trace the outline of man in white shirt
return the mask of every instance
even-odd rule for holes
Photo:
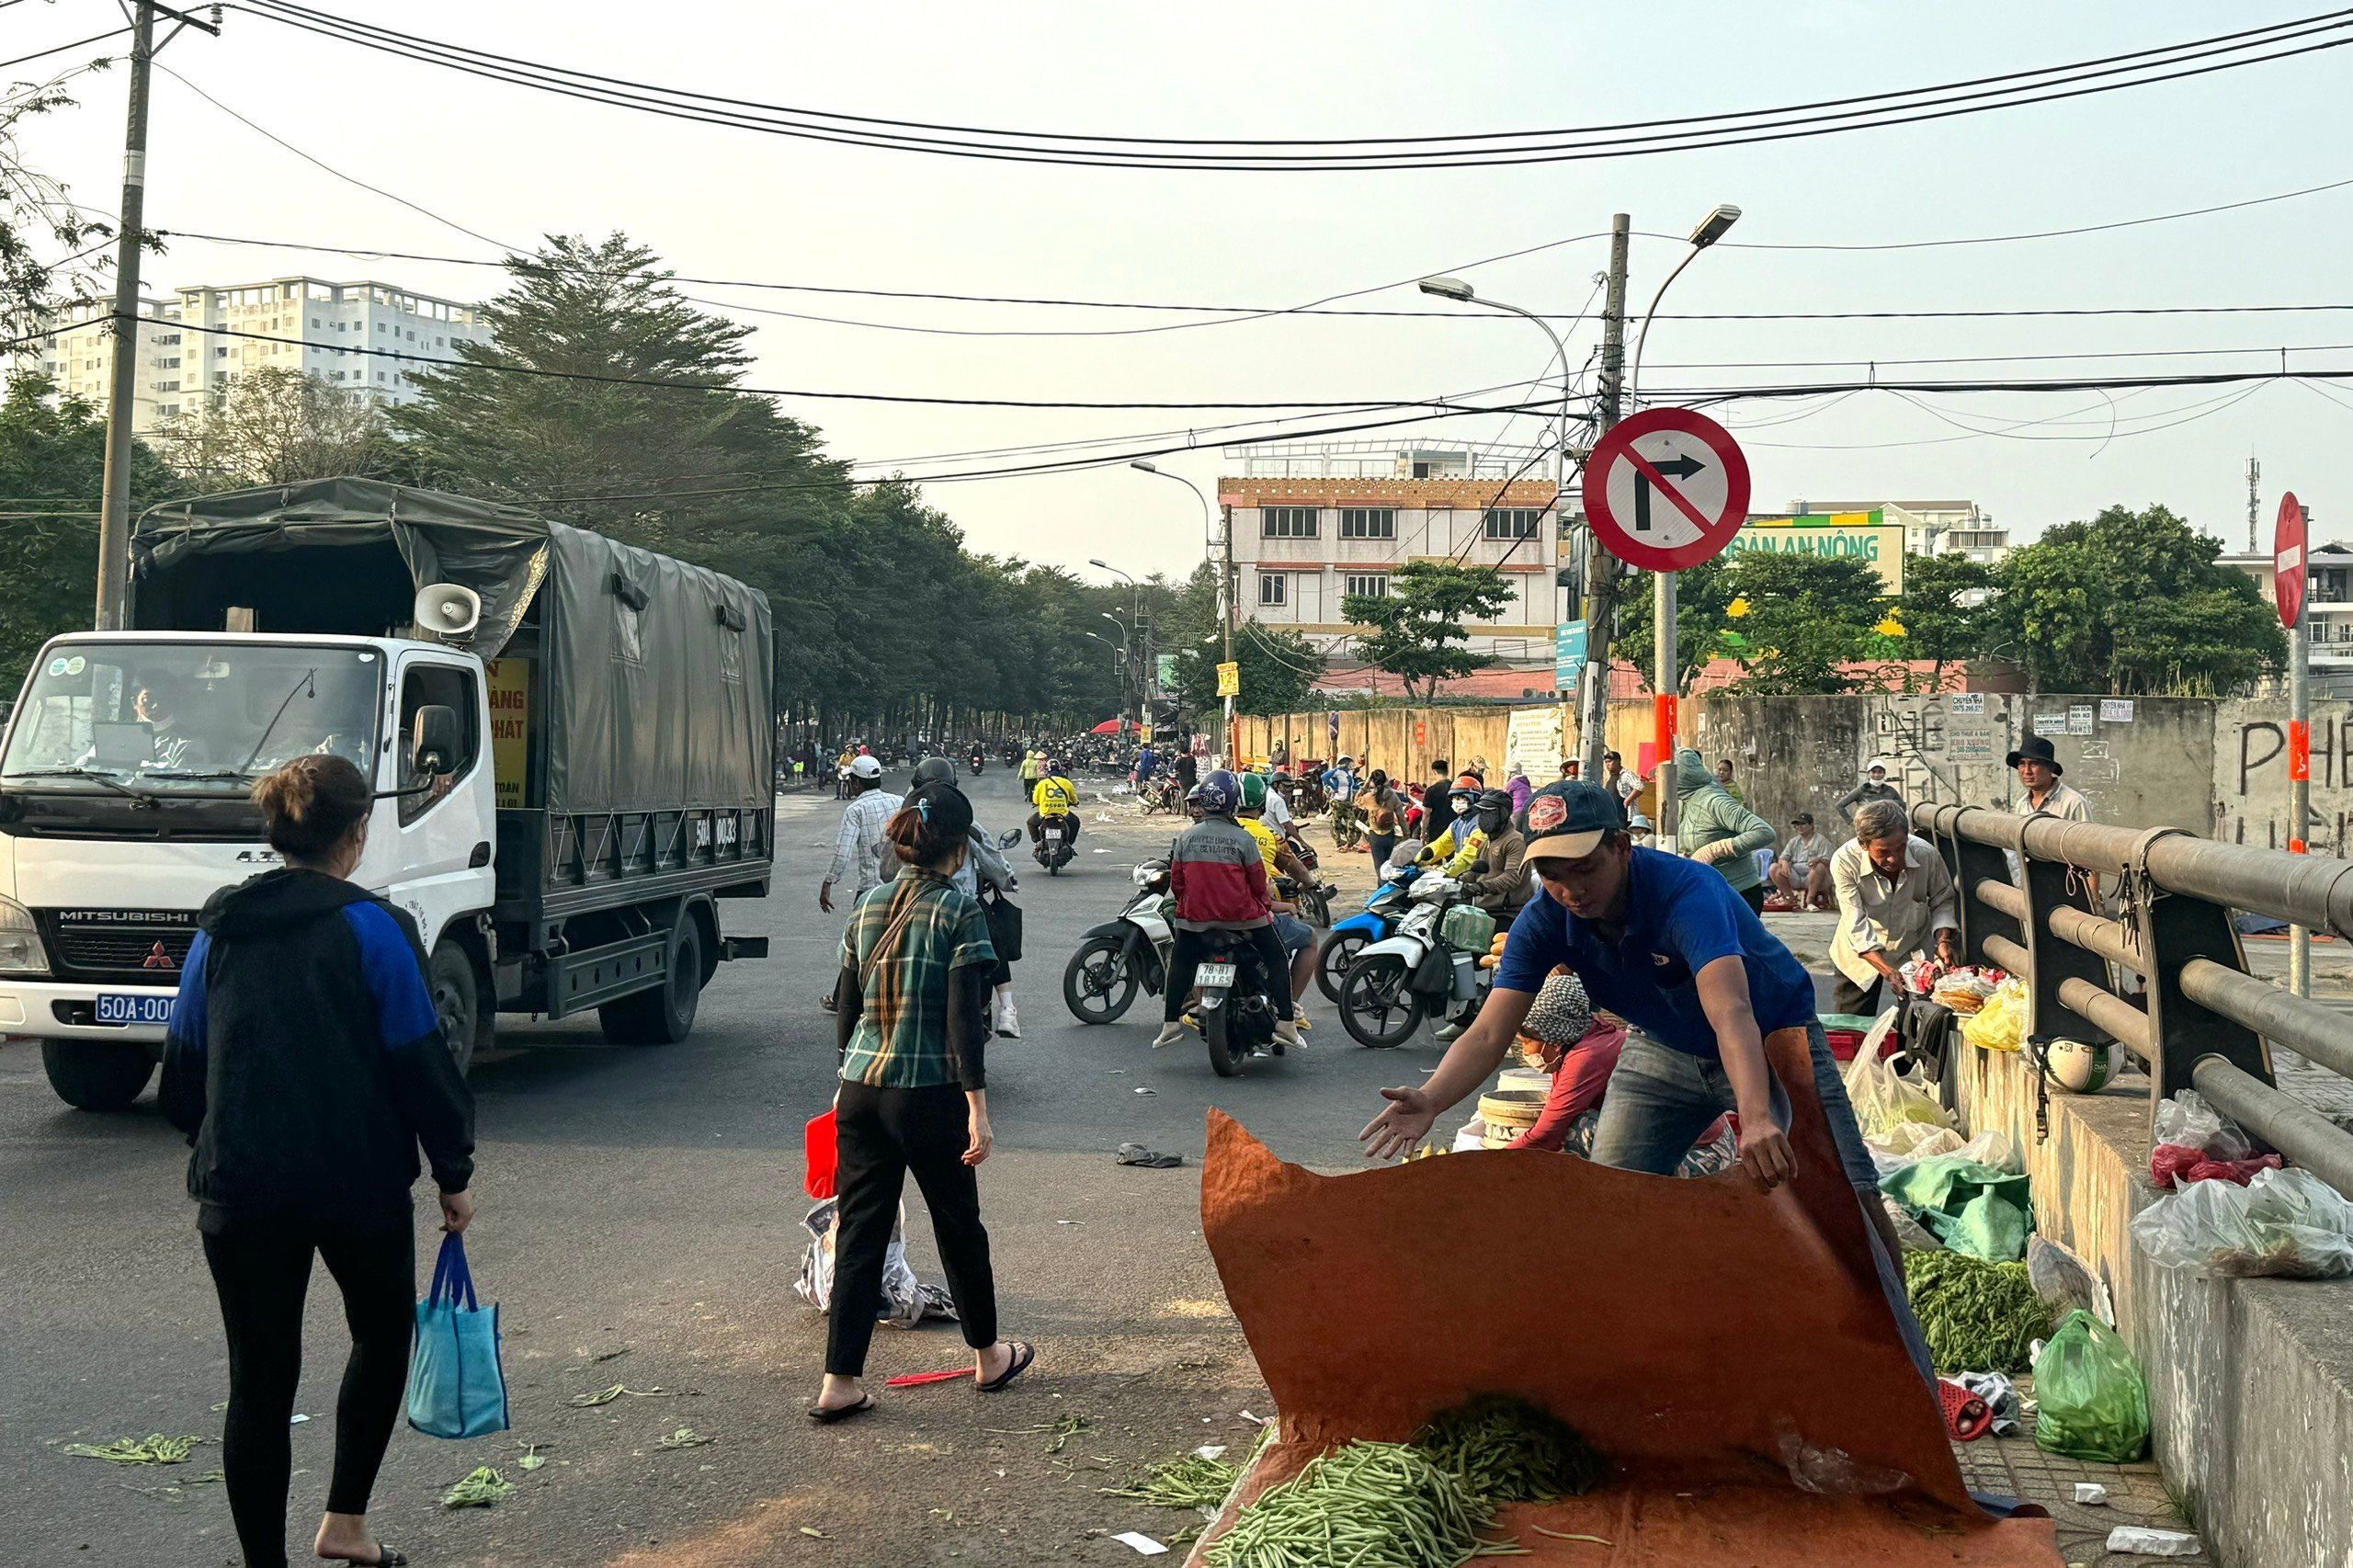
[[[2008,754],[2006,764],[2016,771],[2022,789],[2013,809],[2021,816],[2052,815],[2067,821],[2088,822],[2093,820],[2087,799],[2061,780],[2064,769],[2057,761],[2052,742],[2045,735],[2027,735],[2018,749]]]
[[[1782,899],[1806,909],[1829,908],[1832,901],[1830,866],[1834,846],[1828,839],[1816,832],[1811,812],[1798,812],[1791,819],[1791,832],[1773,861],[1770,871],[1771,881]]]
[[[882,881],[883,826],[899,809],[903,799],[881,790],[882,767],[873,756],[856,756],[850,767],[850,786],[856,792],[843,813],[835,857],[819,892],[819,905],[824,912],[834,912],[833,889],[847,879],[851,881],[851,903]]]
[[[1872,800],[1855,814],[1856,838],[1836,849],[1829,863],[1840,919],[1830,954],[1839,975],[1834,990],[1833,1011],[1867,1016],[1878,1012],[1882,986],[1892,987],[1897,1004],[1908,995],[1898,967],[1924,946],[1931,946],[1939,961],[1952,963],[1958,948],[1957,894],[1949,874],[1936,847],[1910,834],[1901,805]]]

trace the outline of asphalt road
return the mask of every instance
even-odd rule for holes
[[[1006,1333],[1040,1345],[1039,1366],[1005,1395],[983,1398],[961,1382],[889,1393],[881,1414],[822,1429],[802,1416],[822,1369],[823,1320],[791,1293],[803,1245],[801,1127],[832,1094],[832,1023],[813,1004],[829,980],[841,922],[814,906],[840,809],[829,795],[797,792],[781,802],[773,895],[725,907],[730,930],[770,935],[772,958],[724,967],[705,994],[695,1036],[676,1048],[608,1048],[590,1020],[506,1022],[500,1051],[476,1064],[479,1213],[468,1244],[478,1282],[503,1305],[513,1431],[457,1444],[398,1433],[370,1515],[381,1535],[422,1565],[1017,1564],[1133,1561],[1109,1533],[1139,1528],[1165,1540],[1196,1520],[1100,1494],[1131,1462],[1247,1438],[1269,1405],[1198,1233],[1198,1166],[1206,1108],[1228,1109],[1289,1159],[1345,1170],[1381,1084],[1419,1080],[1439,1050],[1427,1036],[1396,1054],[1356,1050],[1317,995],[1309,1050],[1217,1080],[1198,1046],[1152,1052],[1153,998],[1110,1028],[1078,1026],[1060,1001],[1061,967],[1083,931],[1123,903],[1132,861],[1165,844],[1169,823],[1089,800],[1079,858],[1058,879],[1029,863],[1022,885],[1027,955],[1015,982],[1026,1038],[992,1047],[990,1099],[1000,1144],[982,1175]],[[30,1043],[0,1045],[0,1564],[232,1564],[239,1562],[211,1446],[171,1468],[65,1457],[60,1446],[156,1432],[217,1437],[228,1386],[216,1306],[184,1193],[185,1146],[145,1101],[119,1116],[76,1113],[51,1096]],[[346,1348],[337,1301],[322,1272],[313,1285],[288,1542],[294,1562],[306,1562],[331,1455],[333,1398]],[[869,1370],[876,1377],[970,1364],[952,1326],[880,1332]],[[443,1510],[440,1494],[476,1465],[496,1465],[519,1489],[491,1509]],[[1002,830],[1027,816],[1010,775],[995,768],[971,785],[983,824]],[[1116,1166],[1111,1152],[1130,1140],[1187,1156],[1177,1171]],[[911,1253],[921,1275],[939,1278],[919,1199],[909,1187]],[[1345,887],[1367,885],[1362,858],[1325,855]],[[593,1409],[566,1402],[617,1382],[635,1391]],[[715,1441],[671,1450],[657,1442],[683,1425]],[[1073,1417],[1086,1426],[1060,1445],[1045,1428]],[[529,1473],[515,1464],[529,1443],[549,1461]]]

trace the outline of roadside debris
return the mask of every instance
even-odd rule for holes
[[[1130,1547],[1140,1555],[1154,1556],[1166,1554],[1169,1550],[1167,1546],[1141,1532],[1128,1531],[1115,1535],[1111,1539]]]
[[[1183,1166],[1184,1160],[1182,1155],[1154,1152],[1139,1143],[1129,1142],[1120,1145],[1114,1159],[1118,1165],[1151,1168],[1172,1168]]]
[[[680,1426],[666,1436],[657,1440],[657,1446],[663,1449],[677,1450],[710,1444],[717,1440],[715,1437],[699,1434],[692,1426]]]
[[[2052,1333],[2052,1309],[2035,1290],[2025,1263],[1989,1263],[1960,1252],[1906,1253],[1902,1259],[1907,1290],[1938,1372],[1947,1374],[1981,1371],[2013,1373],[2028,1369],[2032,1344]]]
[[[152,1433],[142,1439],[119,1438],[102,1446],[77,1443],[65,1445],[61,1451],[68,1456],[88,1458],[123,1463],[174,1464],[184,1462],[196,1446],[210,1440],[197,1436],[174,1437]]]
[[[549,1462],[538,1450],[540,1445],[529,1443],[521,1444],[526,1452],[517,1460],[518,1468],[527,1472],[533,1471]]]
[[[2151,1556],[2176,1557],[2198,1555],[2202,1550],[2199,1537],[2184,1532],[2139,1527],[2118,1527],[2110,1531],[2105,1551]]]
[[[2088,1506],[2101,1506],[2107,1504],[2109,1494],[2107,1486],[2095,1483],[2075,1483],[2073,1487],[2074,1500],[2076,1504]]]
[[[500,1471],[490,1467],[479,1467],[448,1490],[441,1503],[446,1509],[493,1506],[515,1491],[515,1483],[506,1480]]]
[[[635,1390],[620,1384],[615,1384],[602,1390],[574,1396],[566,1403],[572,1408],[593,1408],[610,1403],[625,1395],[631,1397],[675,1397],[675,1392],[654,1387],[643,1390]]]
[[[1129,1498],[1168,1508],[1215,1508],[1221,1506],[1241,1476],[1241,1467],[1199,1450],[1180,1458],[1146,1465],[1141,1476],[1122,1486],[1100,1488],[1104,1494]]]

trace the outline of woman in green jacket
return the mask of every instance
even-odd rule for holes
[[[1772,824],[1730,795],[1706,766],[1699,751],[1686,747],[1677,754],[1675,777],[1678,798],[1677,840],[1681,852],[1693,859],[1716,866],[1730,885],[1756,911],[1761,913],[1766,888],[1755,857],[1756,850],[1772,846],[1778,838]]]

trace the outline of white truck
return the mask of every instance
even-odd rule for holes
[[[63,635],[42,648],[0,745],[0,1032],[40,1038],[50,1083],[64,1101],[94,1111],[129,1106],[150,1080],[200,908],[213,892],[275,866],[248,792],[258,774],[303,753],[335,752],[360,766],[380,792],[356,880],[410,913],[425,942],[442,1028],[461,1067],[490,1043],[499,1011],[559,1017],[594,1008],[609,1040],[675,1042],[692,1028],[699,991],[723,959],[766,956],[767,939],[724,934],[719,900],[766,895],[773,851],[773,647],[766,597],[732,578],[505,506],[358,479],[230,493],[153,508],[134,528],[131,631]]]

